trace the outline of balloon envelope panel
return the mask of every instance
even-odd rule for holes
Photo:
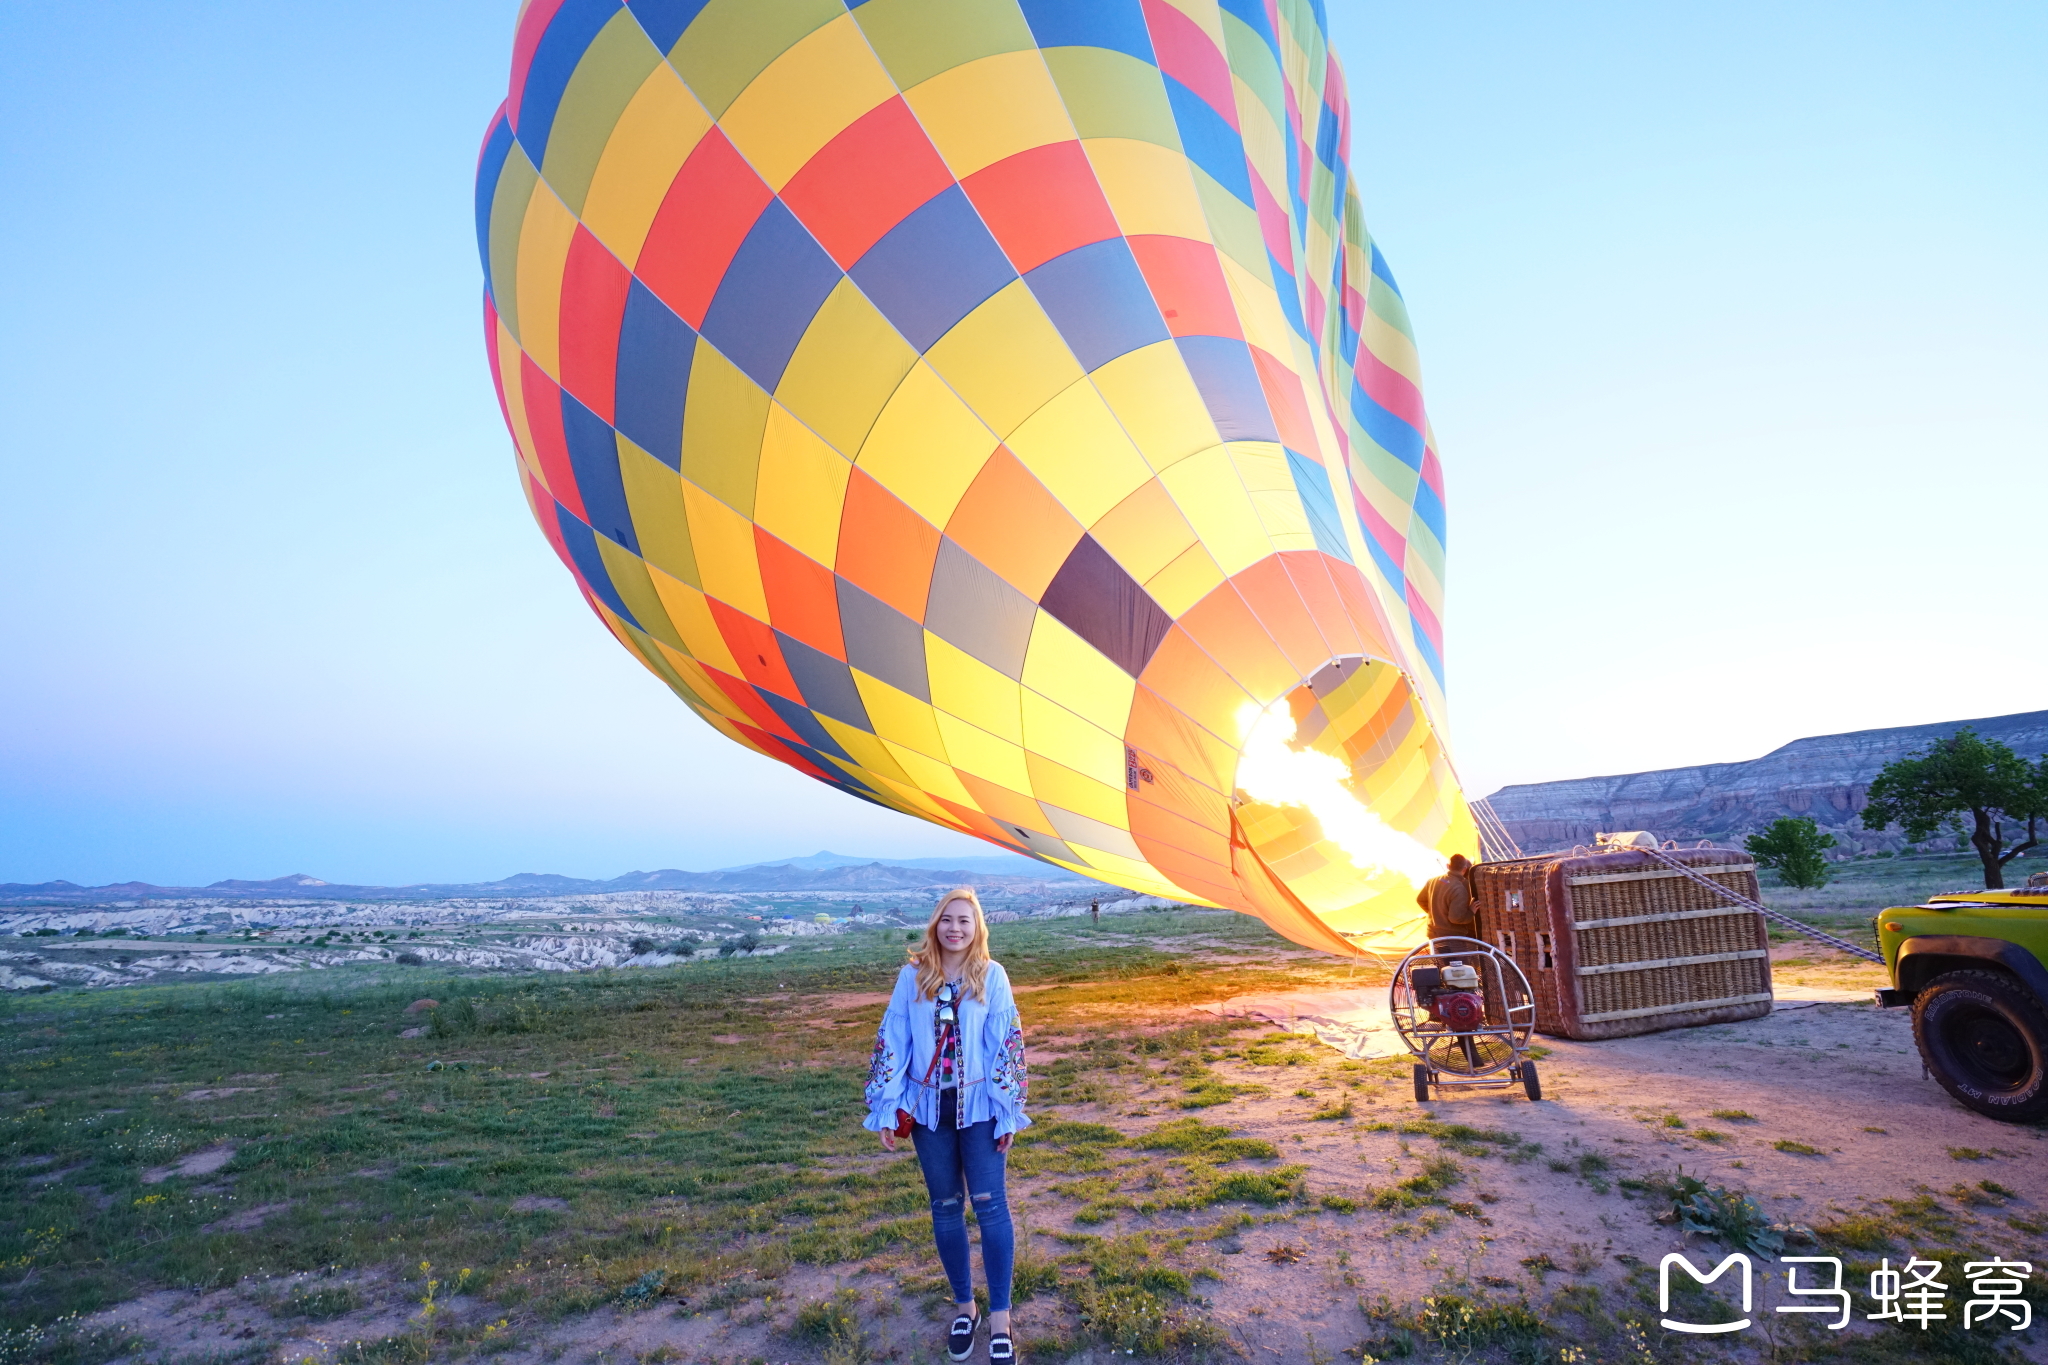
[[[1348,104],[1317,5],[1241,0],[530,0],[517,23],[509,94],[486,134],[476,185],[490,358],[532,513],[594,610],[621,643],[722,734],[849,794],[1138,891],[1250,911],[1297,941],[1339,952],[1419,938],[1414,885],[1478,839],[1441,742],[1443,499],[1405,307],[1350,185]]]

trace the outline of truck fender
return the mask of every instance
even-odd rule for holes
[[[1943,972],[1979,965],[2002,968],[2019,979],[2043,1002],[2048,1004],[2048,970],[2028,949],[2007,940],[1980,936],[1950,935],[1917,935],[1904,940],[1899,949],[1894,977],[1904,1004]]]

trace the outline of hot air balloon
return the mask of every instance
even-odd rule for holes
[[[1442,741],[1444,495],[1403,298],[1366,228],[1350,174],[1348,101],[1317,3],[1301,0],[528,0],[516,27],[509,93],[483,141],[475,201],[490,360],[532,515],[607,629],[705,721],[733,740],[859,798],[1136,891],[1255,913],[1295,942],[1338,953],[1403,947],[1422,938],[1415,887],[1478,839]]]

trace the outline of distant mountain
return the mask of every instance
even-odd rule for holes
[[[1755,760],[1506,787],[1486,799],[1524,851],[1544,851],[1591,843],[1596,831],[1648,830],[1663,838],[1735,844],[1781,817],[1809,816],[1835,837],[1843,854],[1904,847],[1903,836],[1863,830],[1861,819],[1869,784],[1884,765],[1967,726],[2031,759],[2048,752],[2048,710],[1982,719],[1863,731],[1799,739]]]
[[[61,880],[35,884],[0,884],[0,904],[101,904],[118,901],[195,899],[426,900],[469,898],[540,898],[632,891],[737,892],[876,891],[935,889],[962,884],[1025,886],[1048,882],[1093,883],[1056,866],[1015,856],[889,860],[859,859],[823,852],[803,858],[702,872],[668,869],[632,872],[607,880],[580,879],[556,874],[522,873],[493,882],[473,884],[419,884],[396,887],[337,885],[302,874],[259,881],[229,879],[201,888],[167,887],[137,882],[88,887]]]

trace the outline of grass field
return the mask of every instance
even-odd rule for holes
[[[575,975],[454,977],[388,965],[254,981],[15,996],[1,1005],[9,1048],[0,1068],[0,1363],[134,1361],[531,1360],[926,1361],[929,1350],[886,1338],[900,1301],[929,1308],[941,1298],[918,1169],[858,1127],[868,1050],[905,933],[852,933],[766,959]],[[1013,1203],[1027,1227],[1017,1270],[1026,1360],[1047,1363],[1081,1354],[1265,1358],[1218,1326],[1209,1298],[1253,1288],[1237,1322],[1266,1322],[1265,1273],[1368,1324],[1354,1356],[1553,1362],[1575,1340],[1640,1365],[1645,1286],[1635,1257],[1621,1286],[1545,1288],[1548,1254],[1522,1258],[1519,1280],[1479,1273],[1511,1182],[1550,1181],[1569,1207],[1609,1192],[1609,1162],[1480,1123],[1441,1122],[1407,1103],[1404,1062],[1355,1062],[1262,1024],[1190,1021],[1186,1005],[1258,990],[1383,982],[1385,974],[1294,949],[1243,915],[1164,912],[996,925],[1032,1038],[1034,1127],[1012,1155]],[[744,1351],[565,1350],[575,1323],[657,1318],[756,1331]],[[1370,1255],[1391,1274],[1426,1273],[1441,1286],[1408,1302],[1361,1274]],[[2009,1359],[2001,1347],[1946,1354],[1877,1354],[1868,1359]],[[172,1294],[198,1306],[174,1323],[147,1306]],[[1337,1365],[1312,1332],[1291,1359]],[[141,1306],[117,1324],[84,1320],[115,1305]],[[1617,1118],[1617,1161],[1638,1122]],[[1641,1210],[1625,1226],[1661,1236]]]

